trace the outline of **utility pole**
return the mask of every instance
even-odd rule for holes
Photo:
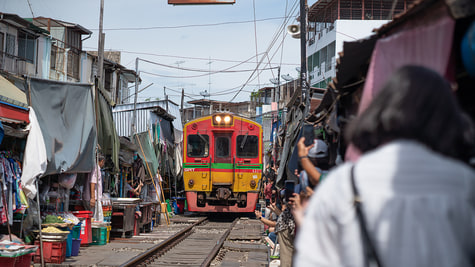
[[[98,48],[98,76],[97,74],[99,83],[103,86],[104,85],[103,80],[103,74],[102,76],[103,71],[104,51],[104,43],[103,24],[104,1],[105,0],[101,0],[100,9],[99,33]]]
[[[134,99],[134,103],[133,116],[131,126],[131,131],[130,135],[132,138],[135,130],[136,116],[136,109],[138,94],[139,79],[139,75],[138,68],[139,59],[137,56],[136,60],[135,69],[136,74],[135,79],[135,88]]]
[[[274,148],[274,154],[277,159],[278,151],[278,142],[279,124],[281,121],[287,119],[282,115],[279,119],[280,107],[279,109],[280,97],[280,66],[278,67],[277,84],[277,88],[275,92],[276,96],[277,108],[277,123],[275,131]]]
[[[185,121],[184,114],[184,106],[183,108],[184,104],[184,88],[182,88],[181,103],[181,108],[180,110],[182,123],[183,125]]]
[[[304,116],[306,116],[309,110],[310,98],[309,89],[307,81],[306,46],[307,12],[306,8],[307,4],[307,0],[300,0],[300,30],[301,52],[301,69],[300,73],[301,93],[301,102],[305,104],[305,109]]]
[[[280,65],[278,68],[277,82],[276,99],[277,104],[277,108],[279,111],[280,95]]]

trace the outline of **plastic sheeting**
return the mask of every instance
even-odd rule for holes
[[[116,131],[115,126],[112,115],[112,111],[110,106],[103,95],[100,92],[98,95],[98,110],[97,114],[98,126],[98,142],[101,148],[102,153],[106,155],[110,155],[114,166],[114,172],[119,172],[119,158],[120,142]]]
[[[92,90],[92,85],[86,84],[60,82],[48,80],[44,80],[32,78],[30,81],[31,104],[36,112],[37,117],[44,139],[47,156],[47,168],[44,175],[57,174],[67,172],[91,172],[94,166],[94,156],[96,144],[96,131]]]
[[[144,163],[146,171],[150,174],[151,177],[155,176],[158,166],[158,162],[151,140],[151,134],[148,132],[144,132],[142,133],[136,134],[134,137],[134,142],[139,148],[138,154],[142,159]]]
[[[25,151],[24,149],[23,166],[21,180],[22,187],[27,197],[31,199],[35,199],[37,190],[35,182],[36,177],[41,176],[46,171],[47,163],[47,155],[43,135],[34,110],[31,106],[29,109],[29,116],[30,124],[26,127],[29,131],[26,144]]]

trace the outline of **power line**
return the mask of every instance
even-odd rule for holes
[[[178,25],[176,26],[164,26],[142,27],[134,27],[114,28],[104,29],[104,31],[130,31],[147,30],[168,29],[188,28],[195,27],[206,27],[219,26],[233,24],[238,24],[251,23],[255,21],[253,20],[249,20],[245,21],[232,21],[215,23],[203,24]],[[256,20],[257,21],[262,22],[260,21],[278,20],[283,18],[285,17],[275,17],[273,18],[267,18]],[[99,29],[92,29],[93,31],[97,31]]]
[[[283,18],[285,18],[280,27],[276,32],[274,39],[271,42],[271,43],[266,51],[267,54],[271,49],[277,40],[277,39],[281,32],[285,29],[285,25],[287,22],[287,18],[291,17],[290,15],[285,17]],[[243,89],[250,80],[251,82],[251,79],[254,74],[258,69],[260,65],[264,59],[264,56],[259,62],[257,66],[256,67],[255,71],[253,71],[248,79],[245,83],[238,91],[233,97],[230,101],[232,102],[239,94]],[[293,11],[290,11],[289,14],[293,14],[296,10],[297,4],[299,1],[297,0],[294,2]]]
[[[34,15],[30,1],[31,0],[27,0],[29,7],[31,13],[33,18],[36,17]]]
[[[250,62],[238,60],[221,59],[215,58],[208,58],[192,57],[186,56],[168,55],[143,52],[130,51],[118,49],[107,49],[110,51],[117,51],[122,53],[138,55],[145,55],[161,57],[177,58],[181,59],[196,60],[200,60],[209,62],[210,60],[223,62],[238,63],[242,62],[245,64],[255,64],[254,62]],[[301,64],[293,63],[280,63],[280,65],[283,65],[296,66]],[[97,50],[97,48],[93,47],[83,47],[85,48],[93,50]],[[129,65],[130,64],[135,61],[135,59],[124,65],[125,66]]]

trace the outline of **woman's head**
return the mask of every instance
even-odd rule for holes
[[[385,143],[398,139],[408,139],[417,141],[442,154],[465,160],[467,159],[474,141],[472,122],[462,111],[458,105],[449,83],[436,72],[424,67],[416,66],[405,66],[396,71],[389,79],[373,100],[368,108],[350,124],[347,134],[347,139],[363,152],[371,150]]]

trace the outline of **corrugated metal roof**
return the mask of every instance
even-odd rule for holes
[[[136,132],[138,133],[148,131],[154,123],[155,124],[159,120],[159,116],[154,111],[158,108],[167,109],[167,101],[151,101],[147,102],[141,102],[136,104]],[[131,132],[131,127],[133,115],[134,105],[133,103],[129,104],[121,104],[114,107],[112,112],[117,132],[119,136],[130,136]],[[169,114],[176,118],[172,122],[175,129],[182,131],[183,129],[180,112],[178,105],[168,100],[168,114]]]

